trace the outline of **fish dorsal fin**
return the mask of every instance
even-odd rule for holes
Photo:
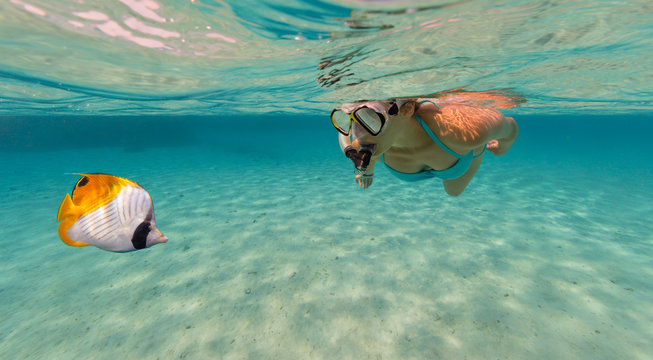
[[[60,205],[58,210],[57,219],[58,222],[71,215],[73,215],[77,212],[70,196],[70,194],[66,194],[66,195]]]
[[[121,191],[123,187],[128,185],[140,187],[136,182],[120,177],[107,174],[89,174],[75,173],[78,175],[82,175],[82,177],[76,184],[71,196],[73,204],[83,208],[85,212],[92,211],[108,203]]]

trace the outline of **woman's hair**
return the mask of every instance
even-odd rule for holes
[[[349,113],[362,106],[366,106],[380,113],[387,113],[393,103],[396,103],[397,109],[401,109],[402,106],[407,103],[415,100],[411,99],[389,99],[387,100],[374,100],[370,101],[366,100],[358,101],[350,103],[345,103],[341,104],[339,108],[344,111]]]

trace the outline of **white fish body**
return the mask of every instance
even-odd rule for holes
[[[126,179],[104,174],[81,174],[85,176],[76,185],[72,198],[68,194],[64,199],[60,207],[58,219],[64,221],[60,224],[59,233],[63,241],[72,246],[83,246],[92,245],[109,251],[120,252],[134,251],[167,241],[166,237],[158,231],[155,222],[152,200],[147,191],[135,182]],[[80,205],[75,204],[75,200],[79,200]]]

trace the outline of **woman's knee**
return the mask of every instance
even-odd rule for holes
[[[444,189],[447,194],[453,197],[456,197],[463,193],[467,185],[467,183],[463,184],[459,183],[450,183],[446,181],[445,181],[444,185]]]
[[[445,187],[445,190],[447,194],[453,197],[456,197],[463,193],[464,189],[465,188],[460,189],[456,189],[447,187]]]

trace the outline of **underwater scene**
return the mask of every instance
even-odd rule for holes
[[[0,2],[0,359],[653,359],[653,146],[653,5],[648,1],[612,1],[210,0],[7,0]]]

